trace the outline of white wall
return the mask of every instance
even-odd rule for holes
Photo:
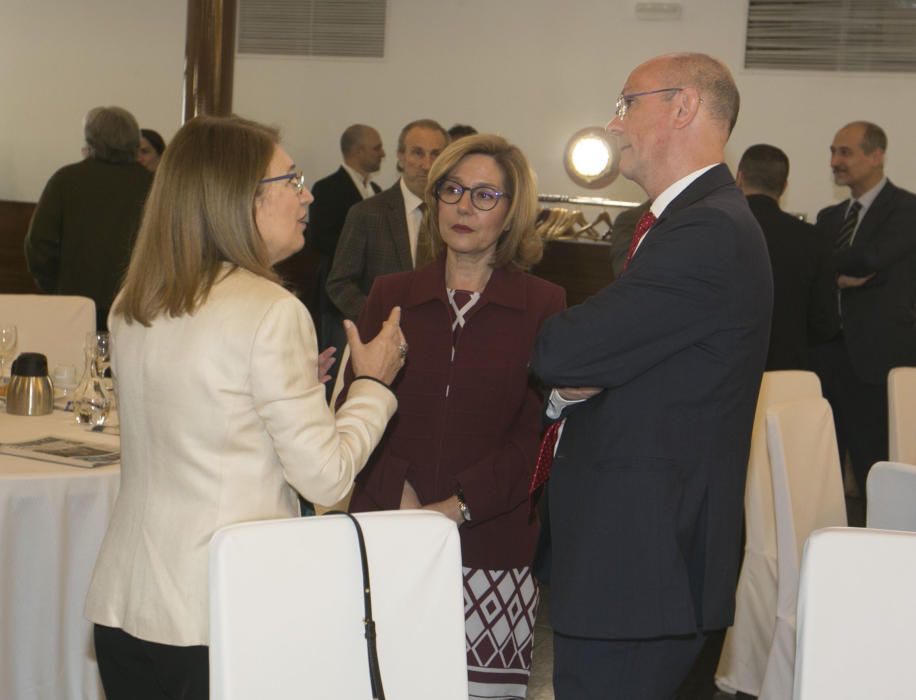
[[[131,111],[142,126],[155,129],[168,139],[180,127],[186,15],[186,0],[0,0],[0,199],[36,201],[48,177],[62,165],[79,160],[83,143],[82,120],[88,110],[99,105],[119,105]]]
[[[910,116],[916,106],[916,80],[913,75],[849,75],[779,71],[746,71],[741,67],[746,7],[745,0],[682,0],[683,18],[674,22],[636,21],[628,0],[389,0],[386,58],[374,60],[237,56],[234,108],[240,114],[281,126],[287,148],[312,181],[333,171],[339,162],[338,138],[345,125],[364,121],[380,129],[388,154],[377,180],[385,187],[394,181],[394,142],[403,123],[427,115],[448,126],[458,121],[501,133],[524,148],[539,176],[542,191],[641,200],[641,190],[622,178],[603,191],[578,190],[565,175],[560,157],[567,138],[580,127],[605,123],[611,116],[615,99],[631,67],[650,56],[670,51],[701,50],[719,57],[732,67],[743,99],[741,115],[726,156],[733,169],[745,147],[757,142],[770,142],[786,150],[793,165],[784,207],[813,216],[820,207],[845,195],[833,186],[828,165],[828,147],[836,128],[853,119],[871,119],[889,132],[888,175],[902,186],[916,191],[916,141],[910,139]],[[4,96],[15,101],[0,111],[0,198],[35,199],[50,172],[79,153],[81,116],[92,105],[112,102],[132,109],[144,125],[159,127],[167,137],[175,131],[180,110],[185,1],[93,0],[4,0],[0,5],[0,75]]]

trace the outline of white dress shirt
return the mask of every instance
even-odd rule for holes
[[[416,257],[418,238],[420,226],[422,219],[422,212],[419,207],[423,204],[423,201],[408,189],[402,178],[399,181],[405,205],[405,213],[408,229],[410,244],[412,262],[416,267]]]
[[[365,177],[360,173],[345,163],[341,165],[351,178],[355,186],[364,200],[376,194],[371,185],[372,181],[370,177]]]

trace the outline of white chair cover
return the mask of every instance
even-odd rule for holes
[[[767,410],[767,438],[772,470],[778,557],[778,583],[776,625],[761,689],[760,700],[786,700],[792,693],[795,655],[796,615],[800,562],[805,541],[812,531],[825,527],[847,525],[844,491],[832,412],[827,401],[821,397],[775,405]]]
[[[776,621],[777,585],[777,560],[776,527],[771,471],[766,439],[766,410],[772,405],[802,398],[816,398],[821,396],[821,385],[815,373],[800,371],[764,372],[753,426],[745,496],[745,519],[746,537],[744,558],[737,588],[735,623],[727,632],[716,675],[716,683],[724,691],[733,694],[739,691],[754,696],[760,693]]]
[[[71,365],[75,367],[78,381],[84,368],[84,346],[86,334],[96,330],[96,313],[94,301],[86,297],[49,295],[8,295],[0,295],[0,324],[13,324],[17,326],[18,344],[17,354],[24,352],[39,352],[47,356],[49,371],[60,365]]]
[[[830,528],[812,533],[805,548],[799,589],[797,650],[794,689],[794,700],[894,700],[916,697],[916,605],[912,602],[916,585],[916,534],[857,528]]]
[[[867,527],[888,530],[902,530],[916,532],[916,465],[890,462],[877,462],[870,471],[867,480]]]
[[[916,464],[916,367],[898,367],[891,370],[888,377],[889,439],[889,461]]]
[[[371,698],[366,646],[360,558],[355,528],[346,516],[337,515],[241,524],[219,530],[210,543],[210,663],[211,697],[215,700],[241,700],[321,698],[364,700]],[[419,510],[356,514],[364,532],[368,557],[381,672],[386,697],[398,700],[468,700],[461,561],[458,532],[453,522],[438,514]]]

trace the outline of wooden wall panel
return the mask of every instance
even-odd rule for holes
[[[9,294],[40,293],[28,271],[23,248],[25,237],[36,203],[0,200],[0,293]]]

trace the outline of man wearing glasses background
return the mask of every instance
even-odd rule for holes
[[[668,699],[676,694],[710,632],[732,624],[740,553],[744,487],[753,417],[767,350],[772,302],[772,279],[763,234],[724,163],[724,148],[738,115],[739,96],[731,74],[723,63],[703,54],[677,54],[654,58],[636,68],[627,79],[609,130],[619,137],[621,173],[642,186],[653,201],[649,212],[636,228],[622,276],[586,302],[544,322],[532,360],[533,370],[554,389],[547,414],[564,420],[547,488],[552,542],[551,621],[554,631],[554,687],[557,700]]]

